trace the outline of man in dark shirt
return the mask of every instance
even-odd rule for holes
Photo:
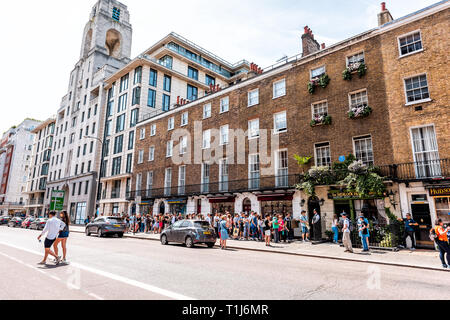
[[[411,250],[415,250],[416,248],[415,233],[415,229],[413,228],[419,226],[419,224],[414,221],[411,216],[411,214],[407,213],[406,215],[406,219],[399,219],[400,222],[404,222],[405,224],[405,233],[403,241],[404,243],[405,249],[407,246],[406,241],[409,236],[411,238],[412,246]]]

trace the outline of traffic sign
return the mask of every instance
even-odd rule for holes
[[[64,207],[65,191],[60,191],[56,190],[52,192],[51,196],[50,211],[62,211]]]

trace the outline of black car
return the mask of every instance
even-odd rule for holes
[[[160,238],[162,244],[166,245],[171,242],[185,244],[188,248],[192,248],[197,244],[206,244],[210,248],[214,247],[216,240],[215,230],[213,229],[207,221],[195,220],[182,220],[174,223],[174,224],[163,231]]]
[[[13,218],[8,222],[8,226],[14,228],[18,227],[19,228],[21,227],[23,220],[22,218],[15,217]]]
[[[10,216],[1,216],[0,219],[0,225],[7,225],[9,222],[11,218]]]
[[[86,236],[90,236],[93,233],[97,234],[97,236],[102,237],[108,235],[118,235],[121,239],[126,231],[126,224],[124,219],[115,217],[99,217],[92,222],[87,225],[85,230]]]
[[[47,221],[48,221],[48,218],[38,218],[31,222],[29,229],[39,230],[43,230],[45,226]]]

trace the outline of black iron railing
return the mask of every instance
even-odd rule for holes
[[[287,175],[285,176],[274,176],[262,177],[254,179],[237,180],[207,183],[203,184],[179,186],[174,186],[163,188],[159,188],[137,191],[131,191],[127,192],[127,199],[130,200],[140,197],[144,200],[171,197],[180,197],[195,196],[213,194],[239,193],[257,191],[285,190],[293,188],[300,182],[300,175]]]
[[[379,167],[382,175],[393,180],[399,181],[420,180],[435,179],[439,179],[450,178],[450,159],[440,159],[438,160],[432,160],[408,163],[387,165]]]

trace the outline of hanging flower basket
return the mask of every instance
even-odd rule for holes
[[[349,118],[351,119],[364,118],[370,116],[370,115],[372,112],[373,111],[371,107],[367,105],[359,105],[361,106],[356,106],[352,107],[350,111],[348,113]]]
[[[320,116],[315,115],[310,124],[311,126],[312,127],[313,127],[321,125],[331,125],[332,123],[332,117],[328,115]]]

